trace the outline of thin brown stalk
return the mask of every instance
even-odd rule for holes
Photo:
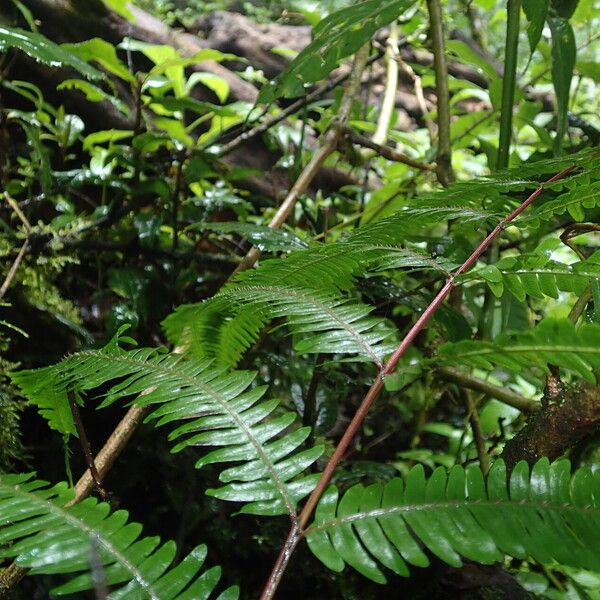
[[[351,142],[364,147],[371,149],[377,154],[391,161],[402,163],[417,169],[424,171],[434,171],[436,166],[415,160],[404,154],[388,146],[378,144],[366,137],[346,127],[344,131]]]
[[[398,65],[408,77],[412,80],[414,89],[415,96],[419,109],[421,112],[430,136],[431,144],[433,145],[437,135],[435,124],[429,117],[428,119],[429,111],[423,90],[421,77],[417,75],[410,65],[403,61],[399,55],[397,58]]]
[[[266,119],[259,124],[246,131],[220,147],[217,154],[220,157],[227,155],[251,139],[265,132],[301,109],[308,104],[320,98],[330,91],[340,85],[353,74],[353,70],[349,70],[340,74],[326,83],[305,96],[297,100],[281,111],[278,114]],[[368,58],[366,65],[371,64],[381,58],[381,52]]]
[[[0,299],[2,299],[10,286],[29,247],[29,241],[27,238],[22,245],[6,276],[4,281],[0,287]],[[4,197],[11,208],[22,223],[28,235],[31,232],[32,228],[27,218],[21,210],[16,201],[12,198],[8,192],[4,192]]]
[[[321,168],[326,159],[336,150],[345,125],[349,117],[353,102],[360,89],[361,77],[367,61],[369,48],[366,44],[356,54],[353,63],[351,76],[337,115],[324,137],[322,143],[303,170],[268,225],[272,229],[279,229],[287,219],[294,207],[300,195],[304,193]],[[260,257],[261,253],[256,247],[252,247],[238,265],[232,275],[251,268]]]
[[[149,408],[133,405],[127,412],[113,431],[100,451],[95,458],[95,463],[98,475],[102,479],[105,477],[143,419],[149,413]],[[94,488],[94,480],[89,468],[81,477],[75,486],[75,497],[70,503],[74,504],[89,496]],[[141,396],[149,394],[153,388],[150,388],[139,395]]]
[[[380,370],[378,375],[363,399],[353,418],[336,447],[313,491],[306,502],[299,516],[297,525],[292,527],[264,587],[260,600],[271,600],[274,596],[293,553],[300,540],[318,502],[328,485],[339,463],[346,454],[347,449],[361,426],[373,403],[383,387],[385,377],[392,373],[400,360],[430,319],[434,315],[457,284],[456,278],[470,269],[512,220],[518,217],[542,193],[544,186],[566,176],[576,167],[575,163],[561,171],[542,184],[512,212],[501,220],[472,253],[466,261],[451,275],[430,304],[417,320],[394,352]]]
[[[468,421],[469,420],[476,448],[479,463],[481,469],[484,474],[488,473],[490,465],[490,461],[489,456],[485,447],[485,440],[477,409],[471,397],[469,390],[461,387],[460,390],[461,396],[466,408]]]
[[[91,445],[88,438],[73,390],[67,390],[67,395],[71,412],[82,450],[87,466],[93,480],[95,490],[103,500],[108,500],[109,496],[103,484],[100,476],[96,467],[95,460],[91,449]]]
[[[4,281],[0,287],[0,298],[1,300],[4,296],[16,274],[21,263],[28,249],[29,245],[28,240],[25,240],[19,251],[4,280]]]
[[[448,72],[446,56],[442,12],[440,0],[427,0],[430,23],[430,34],[434,59],[434,66],[436,85],[438,134],[437,141],[437,174],[439,182],[445,187],[453,181],[454,177],[451,161],[450,116],[448,78]]]
[[[507,387],[499,386],[473,376],[459,369],[448,367],[443,367],[434,372],[442,379],[484,394],[492,397],[509,406],[516,408],[527,415],[540,409],[540,403],[535,400],[526,398],[511,390]]]
[[[16,200],[11,197],[9,193],[5,191],[4,193],[4,197],[12,209],[21,221],[25,228],[28,234],[30,233],[32,228],[27,218],[21,210]]]

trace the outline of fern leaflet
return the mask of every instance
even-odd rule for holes
[[[184,359],[181,355],[160,353],[151,349],[122,350],[116,338],[104,349],[80,352],[51,367],[14,373],[13,379],[33,403],[46,407],[46,395],[52,392],[56,412],[62,414],[68,402],[67,393],[69,388],[79,395],[110,384],[100,408],[119,400],[132,398],[144,391],[135,401],[140,406],[158,406],[146,419],[157,421],[158,426],[180,421],[186,422],[170,433],[169,438],[177,441],[174,452],[190,446],[216,447],[197,461],[197,468],[214,463],[242,463],[221,471],[220,480],[227,485],[206,492],[218,498],[245,503],[241,511],[256,514],[294,514],[296,503],[312,490],[318,474],[301,475],[323,452],[323,446],[298,450],[309,434],[309,427],[294,429],[295,413],[278,410],[278,400],[264,400],[265,386],[251,387],[256,374],[244,371],[229,372],[213,367],[210,360]],[[59,420],[45,413],[55,427]]]
[[[422,465],[415,466],[404,481],[398,477],[386,483],[351,487],[340,500],[337,488],[331,487],[319,503],[313,524],[306,532],[309,548],[330,570],[341,571],[347,563],[365,576],[379,583],[386,581],[381,565],[404,577],[409,574],[407,564],[424,567],[430,563],[423,546],[446,563],[459,568],[462,563],[461,556],[487,565],[501,560],[505,554],[522,559],[532,558],[544,564],[554,562],[597,571],[600,567],[600,477],[584,466],[571,479],[569,463],[565,460],[551,464],[543,458],[530,470],[525,462],[518,463],[509,479],[503,461],[496,460],[485,481],[479,466],[471,465],[465,469],[457,465],[448,472],[440,466],[427,480]]]
[[[49,487],[46,482],[32,479],[32,475],[0,474],[0,557],[14,558],[18,566],[30,569],[33,573],[72,575],[72,580],[52,590],[54,594],[73,594],[92,588],[92,565],[100,563],[107,585],[118,586],[109,596],[110,600],[145,598],[156,600],[207,600],[219,582],[221,571],[217,566],[200,574],[206,555],[206,546],[198,546],[175,567],[170,567],[176,553],[175,543],[170,541],[162,544],[157,537],[140,537],[142,528],[138,523],[128,522],[128,512],[121,510],[110,513],[110,506],[91,497],[69,507],[64,506],[73,498],[73,491],[64,483]],[[232,587],[221,594],[217,600],[235,600],[238,596],[237,588]]]
[[[436,361],[445,364],[459,364],[488,370],[499,366],[515,372],[535,366],[545,372],[549,372],[548,365],[558,365],[580,376],[592,384],[596,382],[595,372],[600,371],[600,324],[585,324],[577,328],[567,319],[547,318],[530,331],[498,336],[493,342],[474,340],[464,340],[453,343],[446,343],[440,346]]]

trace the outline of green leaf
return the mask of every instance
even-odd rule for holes
[[[298,96],[304,94],[305,86],[326,77],[338,64],[340,60],[353,54],[369,40],[376,31],[399,17],[414,4],[416,0],[365,0],[331,14],[317,24],[313,29],[313,41],[301,51],[276,80],[264,86],[261,90],[258,101],[268,103],[277,98]]]
[[[63,47],[87,62],[95,61],[101,65],[107,71],[128,82],[135,82],[135,77],[129,70],[127,66],[118,58],[115,46],[100,38],[93,38],[83,42],[70,44],[64,44]]]
[[[12,28],[0,25],[0,52],[4,52],[10,48],[17,48],[38,61],[52,67],[71,66],[90,79],[98,79],[102,77],[101,73],[76,55],[51,41],[39,33],[26,31],[18,28]]]
[[[523,0],[522,6],[528,22],[527,32],[531,55],[535,50],[541,37],[541,36],[546,19],[549,4],[549,0]]]
[[[66,79],[57,86],[56,90],[71,89],[76,89],[80,91],[85,95],[86,99],[92,102],[96,102],[107,101],[113,104],[119,111],[125,115],[129,115],[129,108],[123,101],[107,93],[100,88],[84,80],[74,79]]]
[[[470,65],[474,65],[482,71],[491,82],[499,78],[499,76],[492,64],[478,53],[468,46],[465,42],[458,40],[447,40],[446,45],[447,49],[455,54],[463,64]]]
[[[600,568],[599,523],[600,515],[600,480],[586,467],[580,468],[571,479],[567,460],[551,464],[543,458],[529,471],[527,463],[519,463],[508,481],[504,464],[500,459],[494,463],[487,480],[487,490],[481,469],[473,465],[465,469],[457,464],[448,472],[440,467],[426,480],[421,464],[412,468],[405,480],[395,478],[385,484],[352,486],[338,501],[338,490],[331,486],[317,506],[315,518],[306,535],[310,549],[328,568],[340,572],[346,563],[365,576],[379,583],[387,581],[380,565],[402,576],[409,575],[407,563],[416,566],[428,566],[428,560],[421,548],[425,547],[443,561],[455,567],[463,565],[461,557],[484,564],[498,562],[508,555],[520,559],[532,558],[546,565],[553,562],[596,571]]]
[[[559,291],[565,291],[580,295],[588,285],[594,281],[600,281],[600,253],[596,253],[587,260],[578,262],[568,265],[551,260],[546,253],[504,257],[495,264],[478,269],[461,276],[456,280],[463,282],[482,280],[486,281],[497,297],[501,296],[506,287],[519,301],[523,302],[527,296],[541,299],[545,297],[559,298]]]
[[[69,575],[73,579],[51,591],[57,595],[80,593],[94,587],[91,571],[95,562],[102,565],[107,584],[113,587],[110,598],[149,598],[157,600],[192,599],[207,600],[220,580],[220,569],[216,567],[200,574],[207,553],[206,546],[198,546],[176,566],[171,566],[176,554],[176,545],[170,541],[163,544],[155,537],[140,538],[142,527],[138,523],[128,522],[129,516],[123,509],[110,513],[110,506],[90,497],[75,505],[65,506],[73,497],[73,491],[64,483],[49,487],[46,482],[32,479],[32,475],[0,474],[0,557],[13,558],[19,567],[30,569],[33,574]],[[236,598],[235,588],[229,588],[230,593]]]
[[[101,145],[108,142],[112,145],[114,143],[132,136],[134,131],[130,130],[121,130],[112,129],[108,130],[104,130],[92,133],[85,137],[83,144],[84,150],[89,150],[97,145]]]
[[[600,324],[585,324],[577,328],[567,319],[546,318],[532,330],[498,336],[493,342],[474,340],[465,340],[440,346],[436,362],[465,365],[486,370],[490,370],[498,367],[509,371],[516,372],[535,367],[545,373],[549,371],[548,365],[557,365],[581,377],[591,384],[596,382],[596,374],[600,369]]]
[[[191,74],[186,83],[185,89],[188,95],[199,82],[214,93],[222,104],[226,101],[229,94],[229,84],[222,78],[212,73],[204,72],[196,72]]]
[[[128,0],[102,0],[106,5],[132,23],[135,22],[135,17],[133,13],[127,8]]]
[[[567,127],[567,116],[570,87],[576,60],[576,44],[573,30],[567,19],[551,16],[548,20],[552,36],[552,79],[556,95],[557,109],[557,131],[555,141],[555,151],[558,155],[562,148],[562,143]]]
[[[103,387],[101,408],[120,400],[128,400],[136,396],[136,404],[155,408],[146,419],[161,426],[178,421],[184,423],[169,434],[169,440],[177,440],[173,452],[189,447],[213,447],[195,463],[198,468],[211,464],[236,463],[222,471],[219,478],[224,485],[207,492],[216,498],[244,503],[242,512],[268,515],[293,514],[298,501],[312,491],[319,474],[304,475],[304,471],[324,452],[321,445],[305,450],[301,447],[311,431],[306,427],[298,428],[292,427],[296,414],[280,410],[278,400],[264,400],[266,386],[252,387],[256,374],[244,371],[229,372],[213,366],[210,361],[185,360],[180,354],[162,354],[156,350],[143,348],[126,352],[118,345],[118,335],[104,349],[84,351],[70,356],[56,365],[40,369],[11,373],[13,380],[32,403],[45,409],[44,415],[64,433],[73,433],[72,423],[60,421],[64,407],[68,407],[67,390],[72,389],[80,398]]]
[[[596,83],[600,83],[600,63],[593,61],[577,61],[576,68],[579,74],[583,76],[592,79]]]

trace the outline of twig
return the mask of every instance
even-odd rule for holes
[[[95,490],[100,496],[105,501],[109,499],[109,495],[103,485],[99,474],[95,464],[95,460],[91,449],[91,445],[85,429],[73,390],[67,389],[67,395],[71,412],[77,432],[85,460],[93,481]]]
[[[293,553],[302,536],[315,508],[331,479],[335,470],[362,424],[371,406],[383,387],[385,377],[392,373],[400,360],[430,319],[436,312],[456,285],[456,278],[470,269],[512,220],[520,215],[542,193],[544,186],[564,177],[576,167],[575,163],[558,173],[541,185],[513,211],[501,220],[458,269],[451,275],[432,301],[408,332],[400,344],[380,370],[378,375],[363,399],[353,418],[336,447],[313,491],[306,502],[299,516],[297,526],[291,528],[262,593],[261,600],[269,600],[273,598]]]
[[[390,31],[386,45],[385,60],[387,68],[386,71],[386,84],[385,91],[377,123],[376,129],[371,140],[377,145],[385,145],[387,138],[393,112],[395,106],[398,84],[398,65],[396,60],[399,55],[398,41],[399,37],[399,29],[398,22],[394,21],[390,26]]]
[[[149,413],[149,408],[133,405],[127,412],[113,431],[100,451],[95,458],[95,463],[98,474],[101,479],[105,477],[143,419]],[[79,502],[90,494],[94,488],[94,480],[89,468],[81,477],[75,486],[75,497],[67,506]],[[148,395],[155,388],[151,388],[142,392],[140,396]]]
[[[269,118],[221,146],[216,154],[220,157],[225,156],[249,140],[265,132],[302,108],[311,102],[321,97],[342,83],[354,73],[354,65],[352,69],[342,73],[325,84],[317,88],[312,92],[299,99],[275,115]],[[372,64],[382,57],[382,53],[378,53],[368,58],[366,65]]]
[[[178,225],[178,218],[179,202],[181,193],[183,177],[183,167],[187,158],[184,151],[178,158],[175,168],[175,179],[171,201],[172,201],[172,217],[173,225],[172,248],[173,252],[177,251],[179,238]]]
[[[591,284],[586,287],[586,288],[576,302],[572,308],[568,315],[568,319],[574,324],[578,321],[590,300],[592,299],[593,295]]]
[[[345,124],[349,117],[353,101],[360,88],[361,76],[366,64],[368,53],[368,45],[364,45],[356,54],[352,67],[352,73],[338,113],[324,137],[322,144],[305,167],[268,225],[272,229],[279,229],[286,220],[293,209],[299,196],[304,193],[326,160],[336,149]],[[262,252],[253,246],[245,256],[234,271],[232,276],[253,266],[260,256]]]
[[[437,174],[439,182],[444,186],[448,186],[454,179],[451,161],[450,120],[448,72],[445,48],[442,12],[440,0],[427,0],[427,4],[430,21],[430,34],[434,59],[434,66],[436,86],[438,134],[437,141]]]
[[[3,298],[10,285],[29,246],[29,241],[25,240],[14,261],[10,268],[2,285],[0,288],[0,299]]]
[[[416,100],[423,117],[423,119],[430,135],[431,145],[433,146],[437,134],[434,122],[428,117],[429,112],[424,95],[423,90],[421,77],[415,73],[411,66],[404,61],[399,55],[396,59],[400,68],[406,73],[413,83]]]
[[[9,193],[5,191],[4,193],[4,197],[12,209],[19,218],[23,224],[27,232],[30,233],[32,228],[28,220],[18,205],[15,199],[12,198]]]
[[[480,465],[482,471],[485,475],[489,471],[490,461],[485,446],[485,441],[478,414],[476,407],[472,400],[469,390],[465,388],[461,387],[460,392],[467,412],[467,416],[470,423]]]
[[[346,135],[351,142],[371,149],[377,154],[391,161],[402,163],[417,169],[424,171],[434,171],[436,166],[415,160],[404,154],[386,145],[380,145],[366,137],[352,130],[346,126],[344,129]]]
[[[540,403],[535,400],[526,398],[520,395],[506,387],[502,387],[491,383],[473,376],[459,369],[448,367],[442,367],[435,372],[441,379],[452,382],[469,389],[483,393],[494,398],[527,414],[537,411],[540,407]]]
[[[2,299],[6,293],[29,247],[29,238],[24,241],[24,242],[20,249],[7,274],[4,281],[0,287],[0,299]],[[9,193],[5,191],[3,195],[9,205],[21,221],[27,233],[30,235],[32,228],[27,218],[21,210],[16,201],[11,197]]]

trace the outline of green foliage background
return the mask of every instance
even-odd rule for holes
[[[0,307],[0,557],[0,579],[16,565],[30,571],[15,598],[51,593],[116,598],[257,598],[290,522],[313,489],[364,393],[435,293],[495,225],[549,178],[574,165],[573,171],[543,187],[540,198],[502,232],[501,240],[468,271],[390,376],[320,502],[281,586],[281,598],[452,597],[451,569],[481,564],[510,573],[516,587],[544,598],[597,598],[600,587],[600,490],[597,417],[578,415],[586,436],[573,435],[557,455],[512,465],[502,451],[542,415],[569,408],[571,398],[600,398],[600,261],[598,233],[600,174],[597,27],[600,15],[593,2],[522,2],[515,46],[506,48],[507,6],[488,0],[442,2],[446,32],[460,31],[483,47],[479,53],[458,34],[447,40],[448,57],[479,82],[449,75],[453,185],[441,188],[434,172],[367,152],[345,139],[324,165],[347,176],[344,187],[314,187],[301,195],[283,229],[268,228],[280,200],[248,189],[246,179],[266,174],[228,162],[223,147],[259,120],[269,119],[318,84],[373,38],[372,56],[384,45],[389,23],[399,20],[403,44],[417,51],[430,50],[428,7],[413,1],[215,3],[140,1],[135,3],[174,27],[192,27],[197,17],[224,9],[240,10],[260,23],[311,24],[312,40],[273,81],[227,52],[209,49],[185,57],[173,47],[127,38],[115,44],[99,37],[63,45],[46,37],[30,2],[11,0],[11,23],[0,22],[0,189],[6,201],[0,212],[0,271],[7,286]],[[339,117],[343,85],[265,130],[259,140],[293,184]],[[145,407],[145,421],[104,481],[111,496],[74,503],[73,482],[85,468],[71,404],[78,404],[94,451],[101,447],[129,405]],[[427,166],[436,160],[435,108],[400,129],[402,107],[397,105],[387,132],[387,146]],[[368,137],[376,128],[382,93],[375,82],[353,98],[347,128]],[[127,126],[102,129],[64,107],[61,94],[76,93],[101,112],[109,105]],[[197,67],[207,60],[238,70],[259,89],[257,105],[234,99],[227,80]],[[34,76],[11,67],[23,55],[53,69],[72,69],[52,94]],[[509,130],[501,99],[509,76],[497,67],[516,52],[517,88]],[[433,66],[414,59],[409,67],[432,99],[435,82]],[[252,245],[263,252],[257,268],[231,275]],[[507,169],[496,170],[500,131],[512,139]],[[125,3],[112,0],[104,3],[130,19]]]

